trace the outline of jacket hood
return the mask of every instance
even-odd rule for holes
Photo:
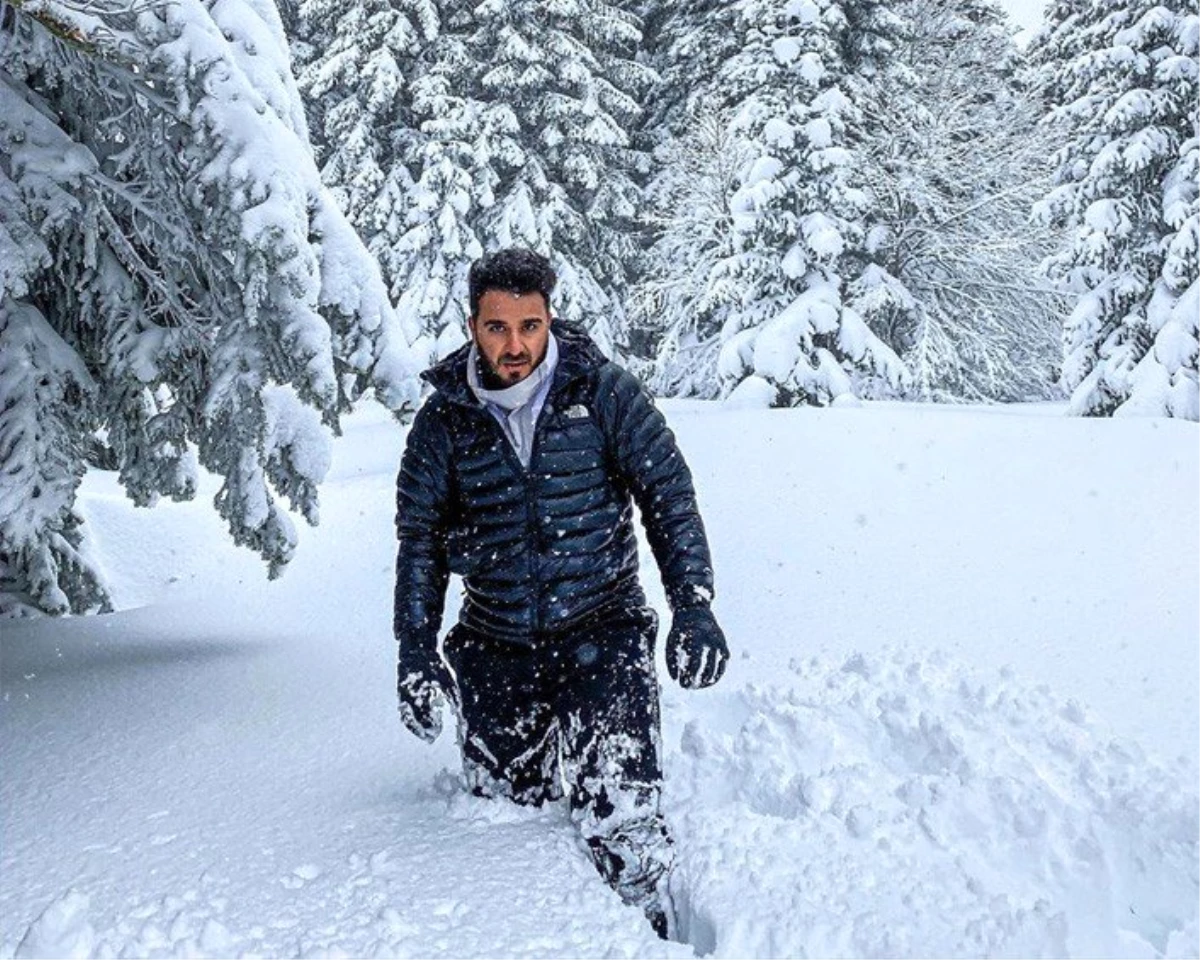
[[[606,363],[607,359],[586,331],[580,325],[555,318],[550,327],[559,344],[559,359],[551,389],[555,390],[571,380]],[[469,341],[421,374],[421,378],[452,400],[473,405],[478,404],[467,383],[466,368],[471,345]]]

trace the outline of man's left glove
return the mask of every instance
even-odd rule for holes
[[[725,636],[708,606],[684,607],[675,612],[667,639],[665,652],[668,674],[684,688],[703,688],[715,684],[724,673],[729,654]]]
[[[402,640],[398,664],[398,683],[399,711],[402,722],[417,737],[431,743],[439,737],[442,727],[442,707],[454,681],[437,650],[412,649]]]

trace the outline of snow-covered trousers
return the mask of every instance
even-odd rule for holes
[[[627,902],[646,908],[655,905],[673,859],[673,842],[659,808],[661,785],[659,687],[653,662],[657,617],[649,608],[635,607],[581,628],[540,637],[531,648],[492,638],[459,624],[448,633],[442,648],[456,678],[460,744],[467,783],[474,794],[536,805],[568,795],[572,815],[601,875]]]

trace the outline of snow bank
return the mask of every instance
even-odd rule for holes
[[[449,769],[425,776],[414,795],[396,804],[388,822],[392,843],[376,840],[328,863],[303,862],[268,881],[276,907],[264,917],[237,907],[239,885],[211,869],[169,894],[101,918],[89,915],[89,898],[72,890],[48,906],[4,957],[421,956],[795,957],[1046,956],[1135,957],[1197,955],[1197,790],[1187,765],[1160,766],[1131,744],[1108,738],[1080,705],[1013,676],[974,671],[945,657],[893,654],[793,660],[772,685],[708,692],[700,709],[672,694],[666,723],[667,811],[676,829],[679,857],[673,888],[686,946],[656,942],[636,912],[623,906],[593,873],[562,804],[535,811],[467,797]]]
[[[522,956],[1195,956],[1199,953],[1197,765],[1200,460],[1194,425],[1153,419],[1081,421],[1034,408],[937,408],[871,404],[848,410],[757,410],[748,402],[663,404],[692,467],[717,566],[716,609],[735,653],[721,685],[700,693],[664,686],[665,804],[678,836],[677,894],[690,945],[666,945],[598,879],[562,807],[531,813],[455,793],[453,737],[428,748],[403,732],[396,716],[391,615],[394,479],[404,434],[381,408],[349,416],[322,491],[322,526],[308,531],[287,575],[268,584],[255,557],[233,547],[206,500],[220,485],[202,473],[198,502],[134,510],[109,475],[89,474],[79,500],[124,607],[116,616],[0,626],[3,744],[0,796],[0,956]],[[645,583],[665,626],[669,620],[658,581],[647,567]]]
[[[95,933],[86,919],[90,900],[85,894],[69,890],[62,898],[51,903],[25,932],[16,949],[15,955],[18,960],[49,957],[70,958],[86,958],[91,956],[95,946]]]
[[[681,855],[676,886],[687,935],[700,951],[726,957],[819,956],[1150,956],[1196,951],[1197,833],[1198,800],[1194,781],[1184,768],[1165,768],[1148,761],[1136,747],[1099,737],[1079,704],[1057,700],[1043,687],[1031,691],[1010,674],[988,679],[949,661],[854,655],[840,664],[816,658],[790,664],[791,678],[773,687],[749,688],[716,697],[704,715],[687,722],[669,759],[670,809],[679,830]]]

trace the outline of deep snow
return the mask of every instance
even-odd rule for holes
[[[666,806],[679,834],[678,899],[689,942],[717,956],[877,955],[1194,956],[1200,953],[1197,780],[1200,649],[1196,426],[1163,420],[1079,421],[1046,407],[947,408],[870,405],[857,409],[770,411],[700,403],[665,404],[694,472],[717,563],[718,611],[735,653],[725,681],[700,694],[665,686]],[[404,733],[396,717],[389,603],[393,560],[392,483],[404,432],[370,407],[352,417],[324,491],[321,528],[302,531],[300,552],[283,580],[267,584],[257,560],[231,546],[206,502],[133,510],[108,474],[88,477],[81,503],[124,612],[101,618],[0,626],[3,750],[0,790],[0,955],[692,956],[692,947],[662,944],[596,877],[560,808],[532,812],[467,798],[457,790],[452,736],[429,748]],[[666,609],[647,551],[644,578],[661,613]]]

